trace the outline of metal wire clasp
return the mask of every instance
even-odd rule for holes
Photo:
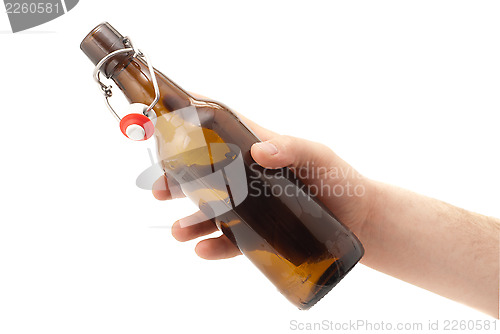
[[[94,79],[99,85],[104,95],[106,105],[115,118],[119,121],[123,120],[116,112],[111,105],[109,99],[112,95],[111,85],[107,85],[102,82],[100,78],[100,70],[105,63],[111,58],[121,53],[134,52],[133,56],[135,56],[144,60],[148,66],[155,92],[155,97],[151,104],[142,112],[146,117],[150,117],[150,112],[153,108],[158,102],[160,97],[160,93],[159,88],[154,69],[148,56],[139,49],[135,48],[132,43],[129,37],[124,37],[123,41],[127,48],[117,50],[110,53],[100,60],[94,69],[93,74]]]

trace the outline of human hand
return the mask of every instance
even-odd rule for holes
[[[358,237],[363,225],[369,215],[371,204],[371,197],[370,182],[339,157],[328,147],[322,144],[299,138],[278,134],[262,127],[240,115],[237,116],[263,141],[253,145],[251,149],[251,155],[258,164],[266,168],[276,168],[289,167],[294,170],[301,181],[311,189],[311,193],[317,193],[317,198],[334,213],[336,217],[353,231]],[[205,218],[201,210],[177,221],[172,225],[172,234],[177,240],[182,242],[210,235],[218,230],[214,222]],[[194,251],[201,257],[207,259],[219,259],[230,258],[241,254],[240,250],[224,235],[213,238],[206,238],[198,243]],[[153,184],[153,195],[159,200],[169,200],[184,196],[173,180],[169,180],[163,175]]]

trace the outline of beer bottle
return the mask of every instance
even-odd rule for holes
[[[182,190],[200,209],[278,289],[285,297],[300,309],[308,309],[332,289],[363,256],[364,250],[356,236],[345,226],[317,199],[309,193],[304,185],[290,168],[266,169],[258,165],[251,157],[250,149],[259,139],[230,108],[216,101],[194,97],[156,69],[153,78],[145,61],[133,51],[116,54],[99,67],[101,74],[114,81],[130,102],[148,105],[155,99],[154,79],[158,82],[159,99],[152,109],[155,115],[154,137],[156,142],[158,160],[168,178],[179,184]],[[103,23],[92,30],[81,43],[81,48],[93,63],[97,64],[112,52],[130,47],[124,37],[108,23]]]

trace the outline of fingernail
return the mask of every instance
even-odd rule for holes
[[[276,146],[271,143],[267,142],[260,142],[255,144],[257,147],[266,153],[270,155],[274,155],[278,153],[278,150]]]

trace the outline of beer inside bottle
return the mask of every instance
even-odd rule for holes
[[[309,194],[306,187],[289,168],[273,169],[264,169],[253,160],[250,153],[251,146],[260,140],[227,106],[212,100],[196,98],[181,88],[160,72],[155,70],[161,94],[159,102],[153,109],[157,116],[154,136],[156,141],[158,158],[167,177],[180,185],[182,190],[219,229],[249,258],[289,301],[301,309],[308,309],[332,289],[363,256],[364,250],[356,236],[345,226],[317,199]],[[114,81],[131,103],[151,104],[155,94],[147,64],[130,52],[117,55],[110,59],[101,69],[102,74]],[[81,43],[81,48],[94,64],[113,51],[126,48],[123,36],[107,23],[103,23],[92,30]]]

